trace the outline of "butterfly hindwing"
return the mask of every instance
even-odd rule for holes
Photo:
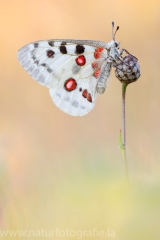
[[[96,97],[97,95],[96,90],[95,92],[97,82],[95,78],[92,77],[88,78],[81,79],[78,75],[77,78],[68,78],[64,85],[63,81],[60,81],[60,85],[56,87],[55,86],[50,88],[50,94],[54,103],[63,111],[71,115],[76,116],[82,116],[86,114],[90,111],[91,111],[95,104]],[[68,91],[63,89],[64,87],[67,89],[71,88],[74,90]]]
[[[35,42],[25,46],[19,50],[18,54],[18,58],[21,64],[25,69],[36,81],[45,86],[49,88],[50,94],[54,103],[63,111],[71,115],[76,116],[82,116],[88,113],[94,107],[97,93],[96,92],[96,87],[102,64],[103,64],[107,55],[106,49],[104,49],[105,43],[101,42],[72,40],[50,40],[48,41],[41,41]]]

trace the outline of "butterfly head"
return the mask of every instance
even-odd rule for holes
[[[120,43],[114,40],[113,40],[111,41],[107,44],[108,51],[109,50],[114,49],[119,50],[120,48]]]
[[[115,40],[115,36],[117,31],[119,30],[119,26],[118,25],[114,33],[114,22],[112,22],[112,38],[113,40],[107,44],[107,49],[113,51],[113,50],[117,50],[119,53],[120,43]]]

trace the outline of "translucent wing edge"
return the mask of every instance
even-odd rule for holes
[[[40,40],[32,42],[30,42],[30,43],[23,46],[22,48],[31,44],[38,43],[46,41],[48,42],[50,41],[59,42],[63,42],[76,44],[80,44],[87,45],[95,47],[100,47],[107,48],[107,43],[101,41],[93,40],[84,40],[68,39],[48,39],[46,40]],[[21,48],[17,51],[19,52],[21,49]]]

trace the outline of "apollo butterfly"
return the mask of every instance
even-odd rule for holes
[[[44,86],[48,87],[52,100],[58,108],[72,116],[81,116],[85,115],[93,109],[98,94],[104,93],[111,70],[112,67],[116,61],[121,59],[121,53],[119,49],[120,45],[115,39],[115,34],[119,27],[113,33],[114,23],[112,23],[112,31],[113,41],[106,43],[100,41],[88,40],[68,40],[66,39],[62,40],[58,39],[52,40],[37,41],[29,44],[21,48],[18,52],[18,59],[20,63],[29,74],[38,82]]]

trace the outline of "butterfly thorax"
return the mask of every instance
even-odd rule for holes
[[[113,40],[107,44],[108,49],[107,47],[109,57],[108,58],[108,62],[114,62],[118,59],[116,58],[120,56],[120,52],[119,47],[120,49],[120,43],[116,41]]]
[[[118,59],[120,55],[119,46],[120,44],[116,41],[113,40],[107,44],[106,48],[108,55],[106,59],[101,68],[101,73],[98,79],[97,87],[96,89],[99,94],[103,94],[104,93],[107,86],[107,81],[110,75],[112,66],[117,60],[117,57]]]

